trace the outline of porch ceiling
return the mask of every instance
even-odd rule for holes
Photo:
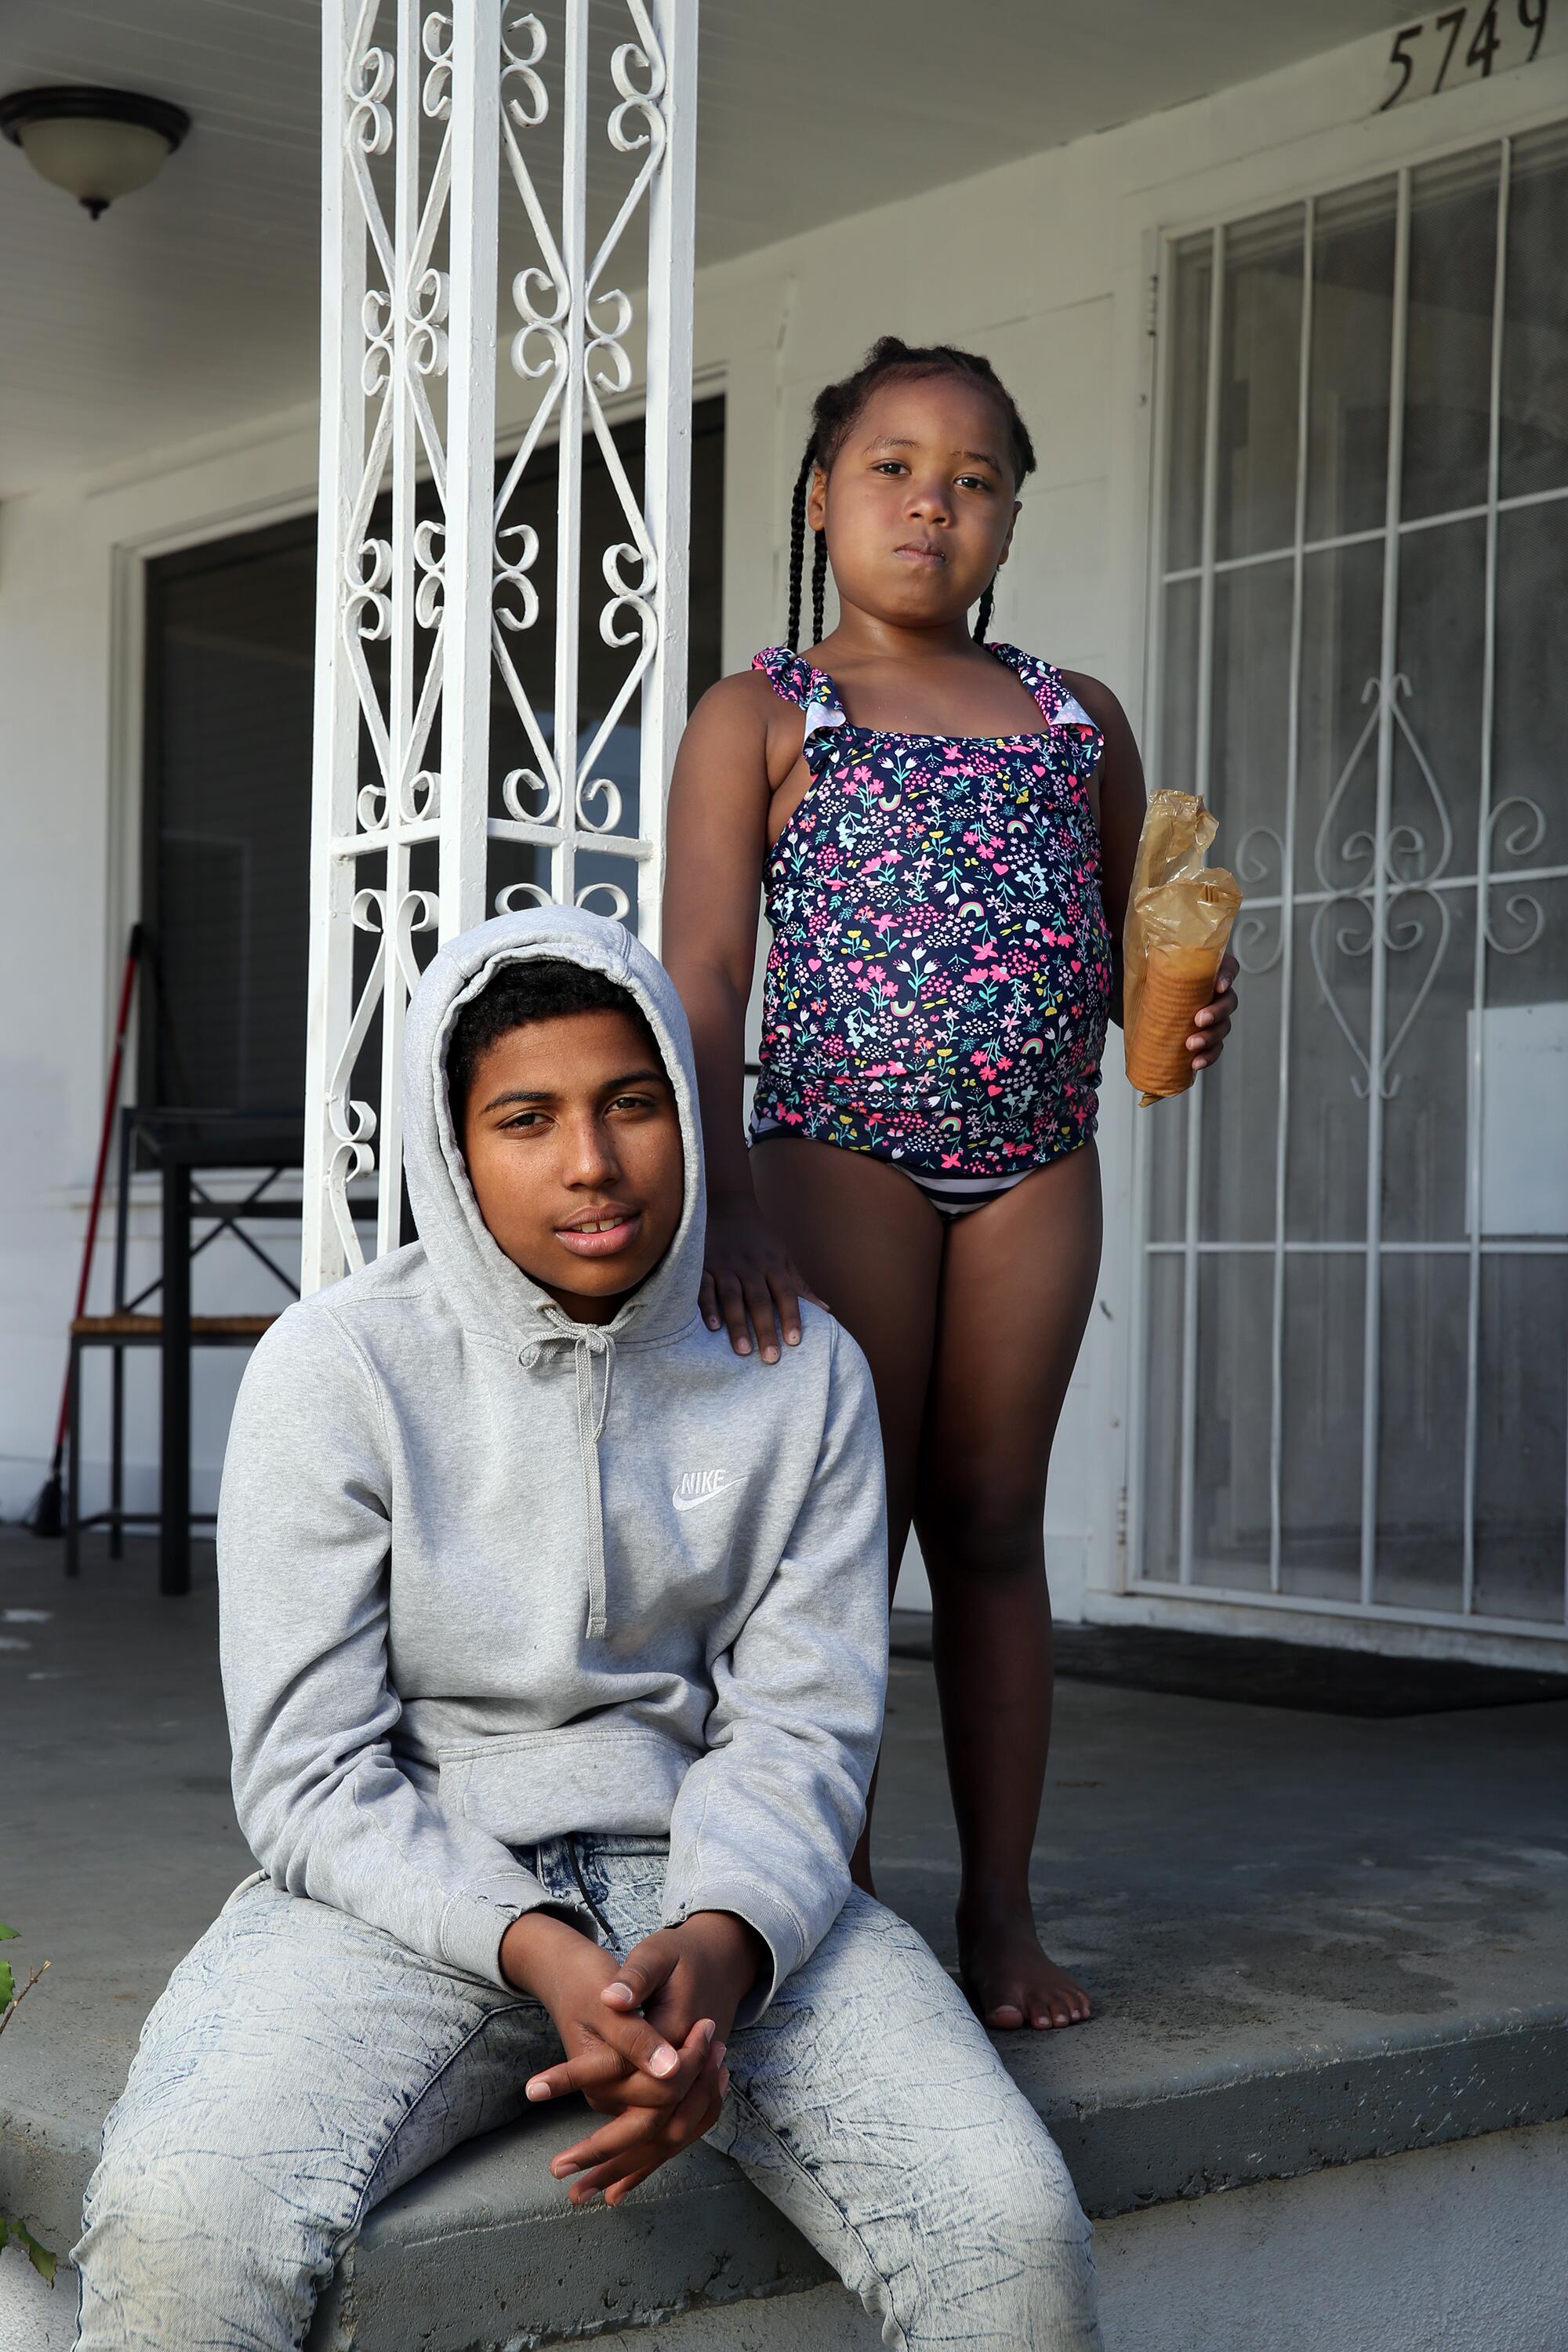
[[[0,91],[56,80],[118,84],[177,100],[195,119],[193,138],[160,180],[94,225],[5,148],[0,288],[5,357],[0,373],[0,497],[58,476],[95,472],[312,398],[316,374],[319,0],[148,0],[110,10],[99,0],[13,0],[0,16]],[[1398,0],[1317,0],[1310,10],[1267,0],[994,0],[955,14],[945,0],[703,0],[699,254],[716,261],[845,215],[1194,98],[1404,20]]]

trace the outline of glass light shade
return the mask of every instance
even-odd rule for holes
[[[28,162],[43,179],[64,189],[95,211],[146,184],[155,177],[171,152],[170,142],[161,132],[135,123],[87,117],[64,117],[23,124],[17,135]]]

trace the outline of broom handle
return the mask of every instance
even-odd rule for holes
[[[132,926],[127,948],[85,1241],[72,1320],[79,1319],[84,1312],[94,1254],[105,1175],[118,1100],[124,1046],[142,941],[142,928],[139,922]],[[62,1396],[56,1434],[57,1461],[64,1446],[68,1416],[68,1380]]]

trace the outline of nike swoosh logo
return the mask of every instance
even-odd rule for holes
[[[677,1511],[689,1511],[710,1502],[731,1491],[730,1484],[711,1488],[703,1493],[687,1496],[672,1494],[671,1500]]]

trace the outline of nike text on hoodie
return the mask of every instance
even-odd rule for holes
[[[408,1188],[421,1238],[286,1312],[255,1350],[237,1404],[223,1481],[218,1538],[223,1665],[239,1825],[273,1881],[382,1927],[436,1961],[498,1984],[503,1929],[531,1907],[561,1908],[512,1851],[572,1832],[669,1836],[665,1923],[704,1908],[734,1911],[758,1930],[773,1958],[738,2021],[759,2015],[779,1982],[810,1954],[840,1909],[879,1733],[886,1670],[886,1559],[881,1455],[869,1373],[855,1343],[826,1313],[805,1307],[802,1341],[771,1366],[707,1329],[696,1307],[705,1227],[700,1143],[688,1025],[667,975],[623,928],[577,911],[551,908],[488,922],[441,950],[410,1001],[403,1103]],[[683,1216],[668,1254],[607,1325],[577,1324],[501,1253],[483,1224],[452,1128],[444,1064],[455,1016],[502,962],[565,958],[621,983],[646,1013],[674,1086],[686,1161]]]

